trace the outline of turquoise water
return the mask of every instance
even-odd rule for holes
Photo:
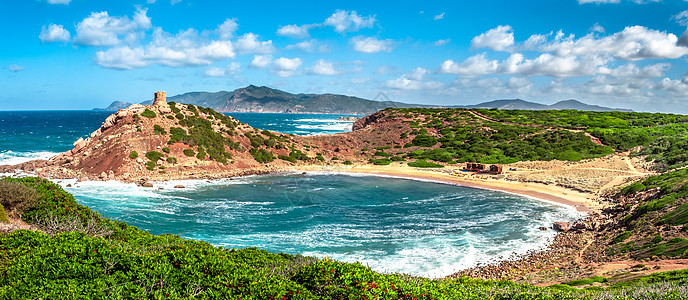
[[[153,233],[173,233],[184,237],[208,241],[214,245],[239,248],[253,246],[273,251],[333,258],[349,262],[358,261],[382,272],[402,272],[431,277],[439,277],[476,264],[542,247],[555,233],[551,231],[540,231],[537,227],[548,226],[555,221],[571,221],[579,216],[573,209],[504,193],[441,184],[380,177],[310,173],[255,176],[234,180],[169,182],[161,184],[163,190],[138,187],[134,185],[114,182],[76,182],[69,180],[60,182],[77,200],[108,217],[123,221]],[[0,164],[12,164],[38,158],[46,158],[72,148],[72,142],[95,131],[109,113],[85,111],[47,111],[43,112],[0,112]],[[257,128],[304,135],[325,134],[349,131],[352,123],[338,121],[336,115],[230,114],[241,121]],[[186,189],[172,189],[175,184],[184,184]]]
[[[433,277],[445,276],[458,270],[516,252],[520,253],[541,247],[554,235],[552,231],[540,231],[538,227],[551,225],[553,221],[571,220],[578,215],[572,209],[519,196],[498,192],[434,183],[382,177],[316,173],[253,176],[235,180],[170,182],[162,184],[163,190],[137,187],[132,184],[105,182],[75,183],[71,181],[61,182],[76,184],[68,189],[80,202],[96,209],[108,217],[126,222],[155,234],[172,233],[188,238],[203,240],[219,246],[243,248],[253,246],[273,251],[333,258],[349,262],[360,262],[382,272],[401,272]],[[171,188],[180,182],[186,189]]]

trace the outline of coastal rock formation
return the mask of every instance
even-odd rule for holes
[[[557,231],[569,231],[571,228],[571,224],[567,222],[554,222],[553,225],[553,229]]]

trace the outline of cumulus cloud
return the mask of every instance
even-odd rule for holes
[[[321,59],[317,61],[308,69],[308,74],[323,75],[336,75],[340,73],[334,68],[334,63],[325,61],[326,60]]]
[[[151,42],[144,46],[128,47],[130,46],[119,46],[102,51],[96,52],[96,63],[106,68],[125,69],[131,69],[143,67],[153,64],[158,64],[173,67],[207,65],[220,60],[234,58],[235,54],[231,41],[223,41],[217,40],[213,41],[201,42],[196,31],[192,29],[181,32],[176,35],[172,35],[163,31],[159,28],[155,28]]]
[[[484,48],[499,51],[503,51],[514,44],[514,34],[511,26],[507,25],[501,26],[491,29],[486,32],[479,35],[475,37],[471,40],[471,48],[473,49]]]
[[[62,25],[51,24],[47,27],[43,26],[41,31],[39,35],[39,39],[44,43],[63,42],[69,42],[71,35]]]
[[[433,19],[434,20],[440,20],[444,19],[445,12],[443,12],[439,14],[434,16]]]
[[[532,36],[526,43],[526,49],[544,52],[549,52],[559,56],[600,55],[610,55],[617,59],[631,61],[651,58],[656,59],[675,59],[688,54],[688,48],[679,45],[677,36],[671,33],[651,29],[641,26],[630,26],[619,32],[607,36],[599,37],[592,33],[577,39],[572,35],[566,36],[560,31],[555,35],[554,40],[548,41],[547,36],[538,35]]]
[[[350,42],[353,46],[354,50],[364,53],[373,53],[385,51],[389,52],[392,50],[393,46],[392,47],[393,42],[391,39],[379,40],[373,37],[369,37],[357,36],[358,37],[351,38]]]
[[[315,42],[313,41],[303,41],[298,43],[286,46],[287,51],[288,50],[294,50],[292,49],[301,50],[307,52],[313,52],[315,49]]]
[[[139,37],[138,31],[148,29],[152,27],[150,18],[146,15],[148,10],[144,8],[136,11],[132,19],[125,17],[110,17],[107,11],[99,12],[94,12],[76,25],[76,35],[74,41],[77,45],[94,46],[115,46],[121,44],[124,39],[131,43]]]
[[[212,68],[206,69],[205,74],[206,76],[211,77],[225,77],[236,74],[240,71],[240,64],[237,62],[231,62],[227,67],[223,68]]]
[[[302,62],[301,58],[295,58],[291,59],[289,58],[281,57],[274,60],[273,65],[271,69],[272,73],[280,77],[289,77],[293,75],[297,69],[301,66]]]
[[[499,65],[498,61],[487,59],[486,53],[476,55],[472,56],[460,63],[455,62],[452,60],[447,60],[442,63],[439,70],[440,73],[472,76],[490,74],[495,73]]]
[[[216,31],[220,39],[226,40],[232,38],[234,34],[238,28],[238,24],[234,18],[228,18],[223,23],[219,25]]]
[[[249,65],[250,70],[251,69],[262,69],[266,67],[270,64],[272,63],[272,57],[268,55],[255,55],[252,61]]]
[[[13,64],[8,66],[9,71],[14,72],[19,72],[25,70],[25,68],[15,64]]]
[[[604,33],[605,33],[605,28],[600,25],[599,23],[595,23],[590,29],[589,27],[589,31],[593,32]]]
[[[252,33],[248,33],[241,36],[236,42],[235,46],[237,50],[240,54],[269,54],[274,52],[275,50],[271,40],[265,41],[258,41],[259,36]]]
[[[306,38],[310,37],[309,30],[318,25],[312,24],[307,24],[299,26],[294,24],[295,25],[288,25],[280,27],[277,31],[277,35],[298,38]]]
[[[452,40],[450,39],[441,39],[435,42],[434,43],[435,46],[442,46],[447,44]]]
[[[372,28],[376,21],[375,16],[370,15],[368,16],[359,16],[356,11],[336,10],[332,15],[325,20],[324,25],[327,26],[332,26],[336,32],[340,33],[349,32],[354,32],[359,30],[363,28]]]
[[[445,85],[442,82],[427,80],[424,79],[425,75],[431,73],[429,70],[419,67],[410,72],[405,74],[400,77],[396,79],[386,81],[383,86],[387,88],[402,90],[433,90],[441,88]]]

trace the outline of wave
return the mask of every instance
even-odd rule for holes
[[[337,124],[333,124],[311,125],[297,125],[296,128],[303,129],[309,129],[313,130],[314,129],[326,131],[348,131],[352,130],[352,123],[339,123]]]
[[[0,165],[14,165],[26,162],[33,160],[44,159],[42,160],[48,159],[54,156],[59,154],[59,152],[40,151],[30,152],[17,152],[10,150],[0,151]]]
[[[339,123],[353,123],[353,121],[342,120],[336,119],[296,119],[293,121],[298,122],[325,122],[330,123],[334,122]]]

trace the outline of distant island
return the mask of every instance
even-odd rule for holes
[[[460,106],[448,106],[413,104],[391,101],[378,101],[343,95],[329,94],[294,94],[263,86],[250,85],[230,92],[222,91],[213,93],[207,92],[192,92],[169,97],[169,101],[191,104],[211,108],[219,112],[277,113],[306,113],[368,115],[386,108],[466,108],[540,110],[556,110],[571,109],[585,111],[621,111],[630,112],[633,110],[618,108],[610,108],[594,105],[589,105],[573,99],[561,101],[551,105],[547,105],[518,99],[495,100],[474,105]],[[120,101],[115,101],[105,108],[94,108],[95,111],[116,111],[127,107],[134,103]],[[152,105],[152,100],[139,102],[143,105]]]

